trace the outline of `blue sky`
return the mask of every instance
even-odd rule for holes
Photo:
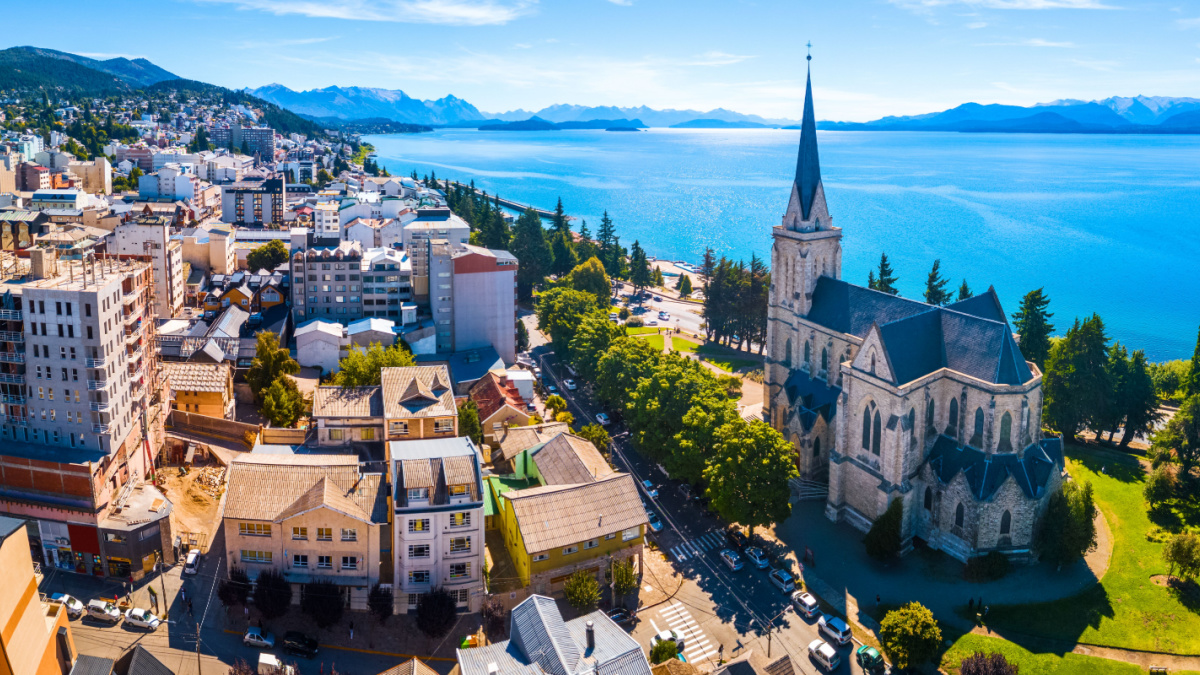
[[[346,84],[400,89],[420,99],[454,94],[489,112],[537,108],[556,103],[709,109],[719,107],[771,117],[799,117],[803,91],[804,44],[811,39],[818,119],[854,120],[935,111],[965,102],[1029,104],[1063,98],[1097,99],[1115,95],[1200,96],[1200,1],[1086,0],[284,0],[156,0],[152,2],[58,0],[50,24],[40,3],[8,3],[5,24],[29,29],[4,31],[0,45],[31,44],[95,56],[142,56],[182,76],[231,87],[257,86],[277,81],[296,90]]]

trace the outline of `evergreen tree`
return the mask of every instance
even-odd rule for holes
[[[1162,416],[1158,411],[1158,398],[1143,350],[1137,350],[1132,353],[1126,373],[1122,403],[1124,415],[1124,431],[1119,446],[1125,448],[1138,435],[1148,436]]]
[[[666,288],[666,283],[663,274],[659,266],[655,266],[654,268],[652,285],[656,288]]]
[[[483,442],[483,431],[480,420],[478,407],[475,401],[468,398],[458,409],[458,417],[459,437],[469,437],[477,446],[481,446]]]
[[[1192,470],[1200,461],[1200,394],[1185,399],[1178,410],[1164,426],[1152,435],[1152,447],[1156,456],[1156,464],[1167,458],[1179,466],[1179,480],[1195,490],[1196,483]]]
[[[552,231],[558,234],[563,235],[568,233],[570,229],[569,222],[565,214],[561,198],[559,196],[555,209],[551,227]]]
[[[898,281],[891,266],[886,253],[882,253],[875,282],[874,289],[883,292],[893,295],[898,295],[898,290],[895,285]]]
[[[597,234],[597,239],[599,246],[599,257],[609,275],[615,277],[619,276],[620,268],[619,261],[615,258],[619,253],[619,247],[616,236],[613,222],[605,210]]]
[[[893,499],[883,514],[873,522],[872,526],[863,540],[868,555],[875,559],[883,561],[898,556],[901,549],[901,535],[903,523],[903,499]]]
[[[295,381],[286,375],[280,375],[262,395],[261,413],[268,419],[272,426],[280,428],[291,428],[303,414],[305,410],[305,401]]]
[[[693,291],[691,280],[689,275],[685,273],[681,273],[680,276],[679,281],[676,287],[681,297],[689,297]]]
[[[974,296],[970,289],[965,278],[964,278],[960,287],[958,293],[957,301],[963,301]]]
[[[300,369],[299,364],[291,357],[290,352],[286,347],[280,345],[277,335],[269,331],[262,331],[256,335],[256,354],[246,375],[246,380],[251,386],[251,390],[260,398],[266,391],[281,375],[298,373]]]
[[[1091,482],[1084,482],[1082,486],[1075,481],[1064,483],[1060,491],[1051,496],[1042,524],[1037,536],[1037,546],[1043,559],[1060,566],[1079,559],[1096,547],[1096,533],[1094,520],[1096,512]]]
[[[630,263],[630,272],[629,279],[634,288],[635,293],[639,293],[650,286],[653,281],[652,275],[646,255],[644,251],[640,246],[636,239],[631,248]]]
[[[519,298],[526,299],[531,298],[534,285],[541,283],[550,270],[553,259],[540,218],[534,210],[528,208],[517,221],[511,244],[510,252],[519,260],[517,285]]]
[[[940,260],[935,260],[931,270],[927,278],[926,289],[924,295],[925,301],[927,304],[940,306],[948,303],[950,299],[950,293],[945,289],[949,281],[940,274]]]
[[[1023,356],[1036,364],[1045,372],[1050,349],[1050,336],[1055,327],[1049,321],[1054,315],[1046,311],[1050,299],[1044,294],[1043,289],[1039,288],[1028,293],[1022,299],[1019,310],[1012,315],[1014,328],[1019,335],[1020,347]]]
[[[868,289],[874,290],[878,290],[878,284],[875,275],[875,271],[873,270],[869,270],[868,279],[867,285]]]
[[[1200,333],[1198,333],[1197,341],[1186,380],[1183,387],[1185,398],[1200,394]]]
[[[1108,367],[1108,340],[1102,320],[1096,314],[1083,322],[1077,320],[1064,338],[1054,345],[1047,361],[1043,384],[1044,418],[1047,424],[1064,434],[1068,440],[1074,440],[1076,434],[1086,426],[1101,430],[1109,418],[1112,401],[1112,389]]]
[[[552,231],[548,234],[552,240],[551,251],[553,260],[550,273],[561,278],[569,274],[578,264],[578,260],[569,240],[569,233]]]

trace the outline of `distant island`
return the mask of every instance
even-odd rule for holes
[[[743,129],[766,128],[777,128],[777,126],[748,121],[729,121],[717,119],[695,119],[688,121],[672,125],[668,128],[689,129]]]
[[[590,129],[611,131],[612,130],[635,131],[647,127],[639,120],[618,119],[614,120],[599,119],[586,121],[551,122],[535,116],[525,120],[510,122],[491,122],[477,126],[480,131],[534,131]]]

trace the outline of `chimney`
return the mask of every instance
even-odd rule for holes
[[[594,624],[590,620],[586,622],[586,648],[588,652],[592,652],[595,648],[595,641]]]
[[[47,249],[35,248],[30,250],[31,273],[33,278],[36,280],[52,278],[57,276],[56,261],[56,252],[52,249]]]

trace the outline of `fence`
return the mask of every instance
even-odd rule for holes
[[[194,413],[176,410],[171,410],[167,418],[167,426],[172,429],[204,435],[229,439],[248,445],[248,449],[253,446],[253,442],[247,443],[247,432],[251,433],[256,439],[261,429],[258,425],[238,422],[221,418],[215,418]]]
[[[309,430],[302,429],[263,427],[261,429],[260,442],[264,444],[289,445],[302,445],[306,438]]]

